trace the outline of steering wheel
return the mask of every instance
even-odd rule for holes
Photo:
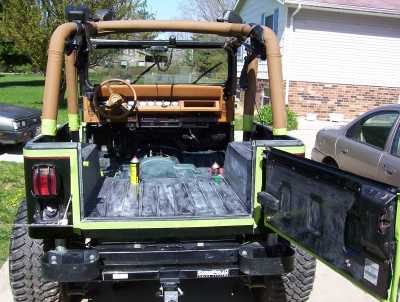
[[[102,82],[97,88],[93,97],[93,104],[96,112],[97,112],[104,118],[108,120],[120,120],[125,118],[136,108],[137,100],[137,95],[135,89],[127,81],[120,79],[110,79]],[[126,96],[116,92],[111,88],[111,83],[119,83],[124,85],[128,87],[129,95]],[[99,104],[98,97],[100,93],[103,86],[106,86],[108,90],[109,96],[105,104]],[[133,101],[129,100],[128,97],[132,97]]]

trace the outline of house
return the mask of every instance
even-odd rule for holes
[[[248,23],[260,23],[273,29],[279,38],[281,47],[287,105],[300,116],[317,115],[319,119],[328,119],[334,115],[348,119],[353,118],[363,112],[380,105],[400,102],[400,0],[239,0],[235,6],[235,10]],[[264,83],[268,76],[265,62],[260,62],[258,77]],[[243,64],[243,50],[238,54],[239,72]]]

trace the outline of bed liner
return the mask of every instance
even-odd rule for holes
[[[238,196],[226,180],[222,177],[216,180],[210,176],[200,176],[190,179],[164,178],[160,178],[142,181],[139,185],[134,185],[130,183],[129,179],[106,177],[93,197],[87,205],[85,212],[85,216],[89,219],[94,218],[112,218],[121,217],[125,218],[154,217],[172,218],[175,217],[200,217],[249,216],[251,211]]]

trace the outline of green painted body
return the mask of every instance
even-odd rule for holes
[[[399,290],[400,270],[400,211],[397,210],[396,213],[395,235],[396,249],[394,263],[394,267],[391,286],[389,293],[388,299],[384,301],[387,302],[397,302],[398,300],[397,298],[399,294]],[[397,209],[400,209],[400,194],[398,194],[397,203]]]

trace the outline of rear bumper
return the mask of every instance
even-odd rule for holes
[[[281,245],[272,247],[266,247],[257,242],[243,245],[231,242],[157,244],[127,244],[119,245],[115,244],[98,246],[92,249],[82,250],[69,250],[61,252],[50,251],[42,258],[42,270],[43,278],[50,281],[71,282],[128,281],[151,280],[159,280],[171,278],[180,279],[230,278],[245,276],[281,275],[293,271],[294,253],[290,247]]]

